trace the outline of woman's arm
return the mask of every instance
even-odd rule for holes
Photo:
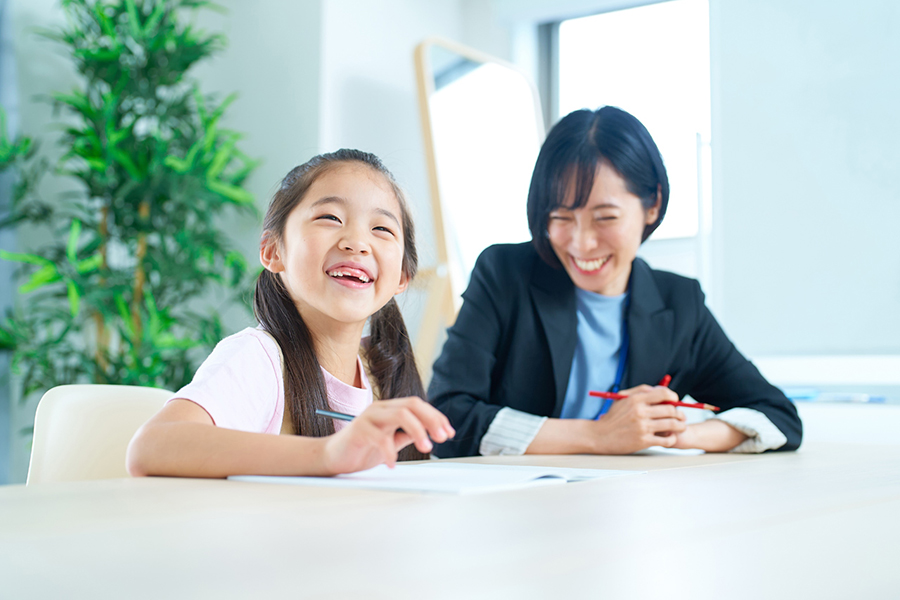
[[[278,475],[331,475],[361,470],[385,463],[391,466],[395,465],[398,451],[412,442],[422,452],[429,452],[433,446],[429,438],[441,443],[454,435],[453,430],[444,416],[419,398],[404,398],[376,402],[339,432],[323,438],[246,432],[217,427],[207,412],[196,403],[183,399],[174,399],[137,431],[129,446],[126,460],[129,473],[135,476],[153,475],[218,478],[239,474]]]
[[[752,363],[738,351],[705,305],[704,296],[698,284],[694,281],[697,307],[697,323],[690,350],[693,364],[687,385],[680,382],[681,378],[674,374],[673,386],[682,394],[689,395],[698,401],[715,405],[724,409],[717,416],[718,425],[690,426],[686,443],[704,444],[695,446],[711,451],[731,450],[752,436],[748,451],[779,450],[793,450],[800,446],[802,438],[802,424],[794,406],[779,389],[769,383]],[[738,440],[730,447],[724,447],[733,440]]]
[[[675,436],[676,442],[672,447],[685,449],[696,448],[711,452],[726,452],[733,449],[745,441],[749,437],[724,421],[716,419],[711,419],[706,421],[689,425],[684,431]]]

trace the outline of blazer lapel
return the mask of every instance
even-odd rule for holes
[[[555,392],[553,417],[558,417],[561,411],[576,346],[577,322],[574,286],[564,270],[553,268],[537,258],[531,284],[531,293],[534,305],[540,319],[548,343],[552,365]]]
[[[642,259],[635,259],[632,268],[630,291],[630,302],[627,318],[630,341],[626,370],[622,387],[628,388],[643,384],[656,385],[665,374],[664,370],[669,367],[665,361],[671,351],[674,326],[674,311],[665,306],[648,265]]]

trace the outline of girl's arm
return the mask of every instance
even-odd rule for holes
[[[340,432],[324,438],[244,432],[217,427],[204,409],[190,400],[176,399],[169,403],[136,433],[129,446],[126,460],[129,473],[135,476],[153,475],[218,478],[239,474],[278,475],[331,475],[366,469],[383,463],[394,466],[399,450],[413,442],[422,453],[431,451],[431,439],[441,443],[454,435],[447,418],[418,397],[376,402]]]

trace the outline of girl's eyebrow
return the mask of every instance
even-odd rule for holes
[[[381,208],[377,208],[374,212],[389,218],[395,222],[398,227],[401,226],[399,221],[395,215],[389,211],[385,209]]]
[[[310,205],[310,208],[315,208],[321,205],[328,204],[338,204],[343,206],[347,204],[347,202],[345,198],[337,196],[327,196],[317,200]],[[375,208],[374,212],[389,218],[395,222],[398,227],[401,226],[399,221],[393,213],[386,209],[380,208]]]
[[[346,205],[346,201],[344,198],[336,196],[328,196],[315,201],[309,208],[314,208],[324,204],[335,203],[343,205]]]

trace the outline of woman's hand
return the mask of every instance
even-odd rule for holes
[[[675,447],[679,440],[678,435],[686,430],[685,415],[675,407],[660,402],[678,400],[677,394],[668,387],[643,385],[621,391],[627,398],[613,402],[612,407],[602,418],[593,423],[596,443],[596,454],[629,454],[653,446]]]
[[[726,422],[716,419],[709,420],[689,425],[685,430],[676,436],[676,443],[671,447],[678,448],[698,448],[710,452],[724,452],[730,450],[746,440],[748,436],[739,431]]]
[[[413,442],[419,451],[428,454],[432,448],[432,440],[441,443],[453,437],[455,433],[448,420],[442,413],[418,397],[409,397],[375,402],[340,431],[327,438],[323,458],[327,472],[335,474],[355,472],[383,464],[392,468],[396,465],[398,451]]]

